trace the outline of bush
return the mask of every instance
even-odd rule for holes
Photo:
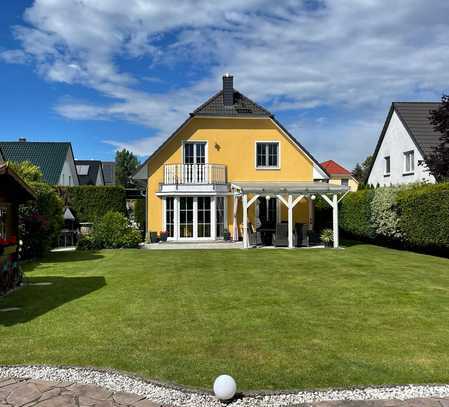
[[[400,216],[399,225],[405,236],[405,242],[408,247],[413,247],[435,251],[447,252],[449,248],[449,184],[439,184],[416,187],[401,191],[398,195],[399,215]]]
[[[375,230],[372,224],[371,209],[371,203],[374,194],[374,190],[366,189],[354,193],[350,193],[341,201],[339,214],[340,226],[341,229],[348,234],[355,237],[365,239],[371,239],[375,237]]]
[[[120,213],[117,212],[109,211],[100,219],[94,224],[93,230],[91,235],[83,236],[80,240],[78,247],[79,250],[93,250],[107,248],[136,248],[141,241],[141,233],[137,230],[129,226],[127,218]]]
[[[19,210],[19,231],[20,239],[23,241],[22,254],[24,258],[33,258],[43,256],[48,250],[56,245],[61,230],[63,226],[63,204],[53,187],[43,182],[29,182],[30,186],[36,194],[37,200],[27,205],[21,206]]]
[[[124,188],[120,186],[92,186],[87,185],[83,186],[63,187],[58,187],[58,191],[66,205],[72,209],[78,222],[94,222],[103,216],[106,212],[111,211],[119,212],[121,214],[126,215],[126,194]]]
[[[145,209],[146,211],[145,204],[145,200],[143,199],[136,199],[134,203],[134,217],[135,221],[139,224],[141,230],[146,230],[145,219]]]
[[[399,217],[397,199],[398,193],[406,187],[384,187],[375,189],[371,204],[371,221],[374,232],[377,236],[384,238],[396,240],[402,237],[401,229],[399,223],[400,219]]]

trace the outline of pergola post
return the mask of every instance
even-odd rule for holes
[[[338,249],[339,245],[339,240],[338,221],[338,198],[337,194],[333,194],[332,199],[332,200],[327,196],[325,194],[321,194],[321,195],[332,208],[333,210],[333,247]]]
[[[234,194],[233,199],[233,231],[232,236],[234,241],[238,241],[239,239],[238,226],[237,222],[238,202],[238,195]]]
[[[243,248],[248,248],[248,221],[247,206],[248,198],[246,193],[242,195],[242,200],[243,220]]]
[[[288,196],[288,245],[289,249],[294,247],[293,242],[293,205],[292,196],[290,193]]]
[[[333,244],[334,248],[338,248],[339,246],[339,241],[338,220],[338,199],[337,194],[333,194]]]

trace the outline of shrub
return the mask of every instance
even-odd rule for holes
[[[321,232],[320,237],[321,241],[327,246],[330,246],[333,242],[333,230],[331,229],[323,229]]]
[[[399,214],[400,218],[399,224],[401,229],[405,235],[405,242],[409,247],[413,247],[447,252],[449,248],[449,184],[438,184],[434,185],[419,186],[401,191],[398,195]]]
[[[61,230],[63,226],[63,205],[62,201],[52,186],[42,182],[30,182],[29,184],[36,194],[37,200],[29,204],[21,206],[19,210],[19,231],[20,239],[23,241],[22,254],[24,258],[33,258],[42,256],[52,247],[56,245]]]
[[[136,199],[134,203],[134,218],[137,223],[142,230],[146,230],[145,219],[145,209],[146,211],[145,204],[145,200],[143,199]]]
[[[107,248],[131,248],[138,247],[138,244],[142,241],[141,237],[141,233],[137,230],[129,226],[127,218],[120,213],[119,212],[109,211],[100,219],[94,224],[92,235],[84,236],[80,239],[80,243],[77,249],[84,250],[93,250]]]
[[[354,193],[350,193],[341,201],[339,214],[340,226],[341,229],[348,234],[363,239],[371,239],[375,237],[374,228],[371,222],[371,203],[374,194],[374,190],[366,189]]]
[[[380,237],[390,239],[400,239],[402,235],[399,223],[400,220],[398,210],[397,197],[399,192],[406,187],[384,187],[375,189],[371,204],[371,221],[375,234]]]
[[[124,188],[119,186],[92,186],[87,185],[83,186],[61,187],[57,188],[66,205],[72,209],[78,222],[94,222],[103,216],[107,211],[114,211],[126,215],[126,194]]]

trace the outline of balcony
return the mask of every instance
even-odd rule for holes
[[[217,190],[216,186],[227,186],[226,166],[221,164],[166,164],[164,167],[164,180],[160,190],[162,192],[167,192],[175,190],[186,190],[186,191],[195,189],[199,190]]]

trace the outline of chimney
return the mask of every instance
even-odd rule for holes
[[[17,140],[20,142],[25,142],[28,140],[26,138],[22,137]]]
[[[232,106],[234,103],[234,95],[233,80],[233,76],[227,73],[223,76],[223,104],[226,106]]]

